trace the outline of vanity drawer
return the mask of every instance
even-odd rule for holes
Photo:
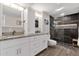
[[[28,43],[29,42],[28,38],[19,38],[17,39],[12,39],[4,41],[1,41],[0,44],[1,48],[8,48],[13,46],[20,45],[24,43]]]

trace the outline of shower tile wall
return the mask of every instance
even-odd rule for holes
[[[62,22],[58,23],[59,25],[72,24],[77,24],[77,28],[73,29],[58,29],[54,30],[54,36],[52,39],[55,38],[55,40],[60,41],[67,43],[71,43],[72,41],[72,39],[77,39],[78,41],[78,32],[79,18],[79,13],[74,13],[76,14],[66,15],[67,16],[57,18],[55,21],[60,20]],[[50,28],[53,28],[52,27],[51,25]],[[53,29],[50,31],[52,32],[53,30]],[[52,23],[51,21],[50,23]],[[73,34],[75,35],[72,35]]]

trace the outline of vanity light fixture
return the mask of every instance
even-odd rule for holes
[[[38,17],[40,17],[41,19],[42,15],[40,11],[40,13],[36,12],[35,11],[35,16]]]
[[[21,11],[23,11],[23,8],[17,5],[18,4],[10,3],[1,3],[4,5],[11,7],[15,9],[17,9]]]

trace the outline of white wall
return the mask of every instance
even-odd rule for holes
[[[35,28],[35,31],[40,31],[41,34],[42,30],[42,12],[36,11],[35,12],[35,19],[38,20],[38,26],[39,24],[38,28]]]
[[[2,36],[2,7],[0,3],[0,36]]]
[[[27,35],[28,35],[28,31],[27,27],[28,29],[27,22],[28,16],[27,18],[28,14],[27,16],[28,10],[29,9],[25,9],[24,12],[24,34]]]
[[[25,33],[26,35],[35,34],[35,31],[39,30],[40,31],[42,32],[40,33],[49,33],[50,29],[50,23],[49,14],[46,12],[42,12],[41,17],[41,19],[39,19],[39,28],[37,30],[35,27],[35,11],[31,8],[27,8],[24,12],[24,19],[25,21],[24,25]],[[47,25],[44,23],[44,19],[48,20],[49,24]]]
[[[31,8],[29,8],[25,10],[24,13],[24,17],[25,23],[24,23],[25,35],[28,35],[36,33],[35,32],[35,11]]]
[[[50,21],[49,14],[47,12],[43,12],[42,17],[42,24],[43,22],[42,27],[42,32],[45,33],[49,33],[50,29]],[[47,25],[44,23],[44,19],[48,20],[48,25]]]
[[[35,32],[35,11],[33,9],[29,8],[28,13],[28,33],[30,34],[34,34]]]
[[[34,29],[36,30],[34,31],[40,31],[41,34],[42,32],[42,18],[39,18],[38,21],[39,27]]]

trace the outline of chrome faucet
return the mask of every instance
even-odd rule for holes
[[[16,31],[14,30],[12,33],[12,35],[15,35]]]

